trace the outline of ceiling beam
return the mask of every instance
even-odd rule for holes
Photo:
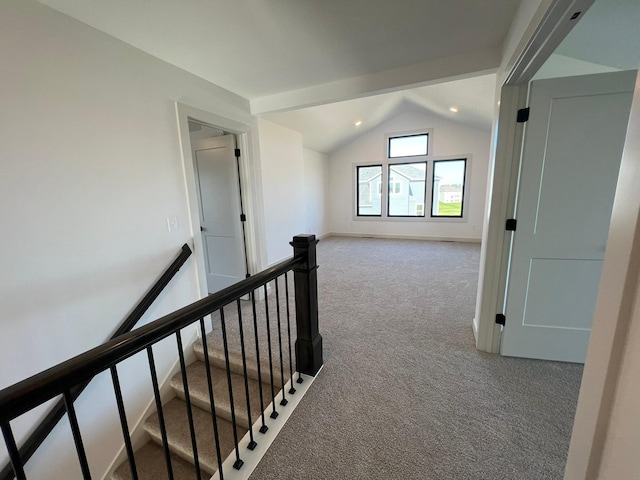
[[[501,60],[501,51],[495,48],[432,60],[425,62],[323,84],[273,95],[252,99],[250,103],[252,115],[280,112],[358,98],[466,78],[496,72]]]

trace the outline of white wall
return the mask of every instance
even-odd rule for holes
[[[532,80],[536,80],[552,78],[556,78],[583,75],[621,71],[621,69],[593,63],[554,53],[550,56],[536,73]]]
[[[473,128],[432,115],[411,111],[407,111],[389,120],[345,146],[330,155],[329,180],[330,189],[329,206],[331,232],[339,234],[381,235],[469,240],[479,240],[481,236],[483,219],[490,140],[490,131]],[[448,221],[426,219],[421,221],[404,221],[379,219],[373,220],[354,219],[354,164],[365,162],[385,162],[385,134],[426,128],[434,128],[433,137],[430,141],[432,146],[434,157],[457,155],[471,155],[468,164],[469,173],[467,182],[468,194],[467,200],[468,210],[467,218],[462,221],[455,219]]]
[[[0,216],[3,225],[0,261],[4,272],[0,279],[0,389],[103,342],[193,234],[188,229],[188,211],[174,105],[175,100],[242,122],[250,120],[247,101],[31,0],[4,0],[0,6],[0,57],[4,66],[0,80]],[[100,477],[122,443],[109,377],[103,376],[78,403],[78,414],[94,476]],[[54,434],[27,468],[29,478],[75,478],[78,464],[56,442],[60,437],[70,438],[66,425]],[[146,317],[145,321],[194,301],[199,296],[192,258]],[[146,365],[145,357],[127,360],[120,373],[132,427],[151,398],[148,390],[140,394],[140,386],[149,380],[130,374],[133,364]],[[156,350],[160,378],[175,357],[174,341]],[[34,420],[29,416],[14,423],[19,439]],[[180,229],[169,234],[165,217],[177,215]],[[4,461],[4,444],[0,441],[0,456]]]
[[[302,134],[263,119],[258,119],[258,130],[262,179],[262,191],[267,249],[267,264],[271,265],[291,256],[293,252],[289,243],[296,234],[306,233],[303,152]]]
[[[308,149],[303,149],[304,187],[305,213],[306,226],[305,233],[312,233],[319,237],[329,232],[328,211],[327,205],[328,201],[329,171],[329,159],[327,155]]]

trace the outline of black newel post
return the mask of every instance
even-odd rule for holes
[[[304,263],[294,268],[297,338],[295,345],[295,350],[297,370],[301,373],[314,376],[323,364],[322,347],[322,338],[319,333],[318,322],[317,279],[316,248],[318,241],[313,234],[302,234],[294,237],[290,243],[294,249],[294,256],[304,255]]]

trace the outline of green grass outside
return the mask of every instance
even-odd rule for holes
[[[460,216],[461,214],[462,202],[449,203],[439,202],[438,211],[438,215],[445,216]]]

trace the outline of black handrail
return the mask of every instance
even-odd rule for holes
[[[188,245],[184,243],[180,253],[149,290],[109,339],[112,340],[132,330],[137,323],[183,265],[192,253]],[[24,462],[29,460],[67,411],[64,399],[60,399],[28,437],[19,449],[20,456]],[[94,376],[90,376],[70,389],[70,399],[75,402]],[[10,480],[15,477],[10,463],[7,463],[0,472],[0,480]],[[0,412],[5,413],[4,407],[0,407]]]
[[[243,281],[202,299],[128,333],[124,334],[86,352],[0,391],[0,424],[4,424],[84,381],[89,379],[165,338],[249,293],[305,262],[304,256],[297,255]]]

